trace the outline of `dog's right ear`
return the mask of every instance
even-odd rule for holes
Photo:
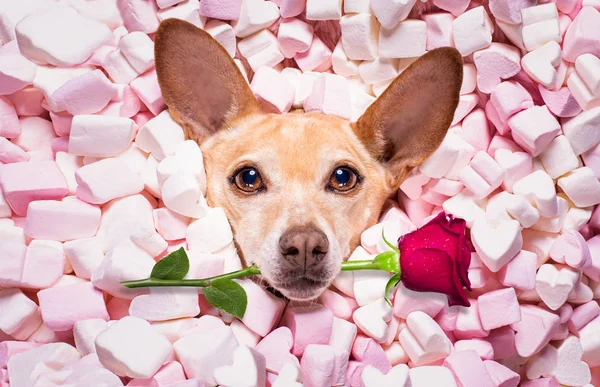
[[[187,135],[192,139],[201,142],[220,129],[229,127],[236,119],[260,110],[258,104],[242,74],[226,51],[211,35],[189,23],[178,19],[167,19],[161,23],[155,38],[155,58],[158,81],[165,101],[174,119],[185,127]]]

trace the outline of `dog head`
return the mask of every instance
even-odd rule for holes
[[[293,112],[286,114],[270,114],[263,112],[244,78],[229,55],[209,34],[184,21],[171,19],[160,24],[155,43],[156,66],[160,87],[171,114],[184,128],[186,135],[200,144],[204,156],[208,182],[207,201],[212,206],[222,207],[230,220],[236,241],[247,264],[258,264],[266,280],[290,299],[308,300],[317,297],[339,272],[341,263],[359,243],[361,231],[377,222],[384,201],[395,192],[412,167],[417,166],[439,146],[447,131],[458,103],[462,77],[462,62],[460,54],[452,48],[437,49],[424,55],[405,70],[354,124],[337,117],[316,113]]]

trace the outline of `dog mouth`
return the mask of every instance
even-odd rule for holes
[[[300,275],[302,276],[290,277],[286,279],[278,281],[271,281],[272,286],[275,288],[285,296],[291,300],[305,301],[312,300],[320,296],[325,289],[329,286],[330,280],[328,280],[307,275]]]

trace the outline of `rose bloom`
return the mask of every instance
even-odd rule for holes
[[[470,263],[471,254],[466,234],[466,221],[441,212],[438,216],[417,230],[400,237],[398,241],[398,246],[400,253],[401,281],[406,288],[420,292],[435,292],[447,294],[449,305],[471,306],[463,288],[472,289],[467,274]]]

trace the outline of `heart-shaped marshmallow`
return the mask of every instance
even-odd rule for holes
[[[237,37],[244,38],[268,27],[276,21],[279,17],[279,9],[276,4],[270,1],[258,0],[244,0],[242,3],[241,11],[238,19],[232,22],[233,29]]]
[[[271,332],[260,341],[256,347],[256,350],[264,356],[266,360],[266,368],[269,372],[278,373],[282,370],[285,364],[290,363],[299,365],[297,358],[290,353],[293,345],[293,339],[291,331],[286,327],[280,327]]]
[[[536,290],[543,302],[552,310],[558,310],[567,300],[569,295],[574,288],[579,279],[579,273],[568,267],[562,267],[550,264],[543,264],[538,270],[536,277]]]
[[[582,361],[583,349],[579,338],[575,336],[568,336],[557,348],[557,358],[556,367],[554,371],[554,375],[561,384],[569,386],[581,386],[585,385],[591,381],[591,377],[590,368],[588,364]]]
[[[523,239],[521,233],[521,226],[517,220],[507,220],[497,225],[489,224],[485,219],[478,219],[473,224],[471,231],[471,238],[474,246],[481,259],[492,272],[497,272],[517,254],[521,250],[523,243]]]
[[[555,41],[551,41],[525,55],[521,61],[522,66],[526,73],[534,80],[547,88],[552,88],[555,84],[557,76],[557,68],[561,62],[561,49],[559,44]]]
[[[540,351],[549,341],[558,328],[560,321],[559,316],[539,307],[532,305],[521,305],[521,312],[522,320],[511,325],[512,329],[516,331],[515,338],[515,345],[518,355],[522,357],[528,357]]]
[[[557,364],[557,349],[550,345],[547,345],[543,350],[533,356],[526,364],[526,370],[527,378],[531,380],[537,379],[543,377],[553,377]]]
[[[382,298],[377,300],[359,308],[353,313],[353,319],[356,325],[360,328],[362,332],[378,341],[378,342],[383,343],[388,335],[388,323],[392,318],[392,307]]]
[[[266,378],[265,357],[257,351],[241,344],[233,353],[233,364],[216,368],[213,373],[215,380],[219,385],[227,387],[264,387],[266,384]]]
[[[491,93],[496,86],[500,83],[502,79],[507,79],[517,74],[521,69],[520,61],[521,57],[519,50],[515,47],[507,44],[499,43],[493,43],[488,47],[478,51],[473,54],[473,58],[477,71],[477,84],[480,91],[484,93]]]
[[[303,384],[298,382],[300,378],[300,371],[299,366],[295,365],[291,363],[285,363],[279,372],[278,377],[272,385],[272,387],[303,387]]]
[[[361,375],[361,380],[364,387],[404,387],[410,385],[409,378],[409,369],[407,365],[403,364],[398,364],[391,369],[385,376],[381,371],[372,366],[365,367]]]
[[[570,230],[566,229],[556,240],[550,251],[550,257],[555,261],[559,263],[564,263],[576,269],[582,269],[591,266],[592,260],[590,250],[585,240],[581,234],[574,230]]]

